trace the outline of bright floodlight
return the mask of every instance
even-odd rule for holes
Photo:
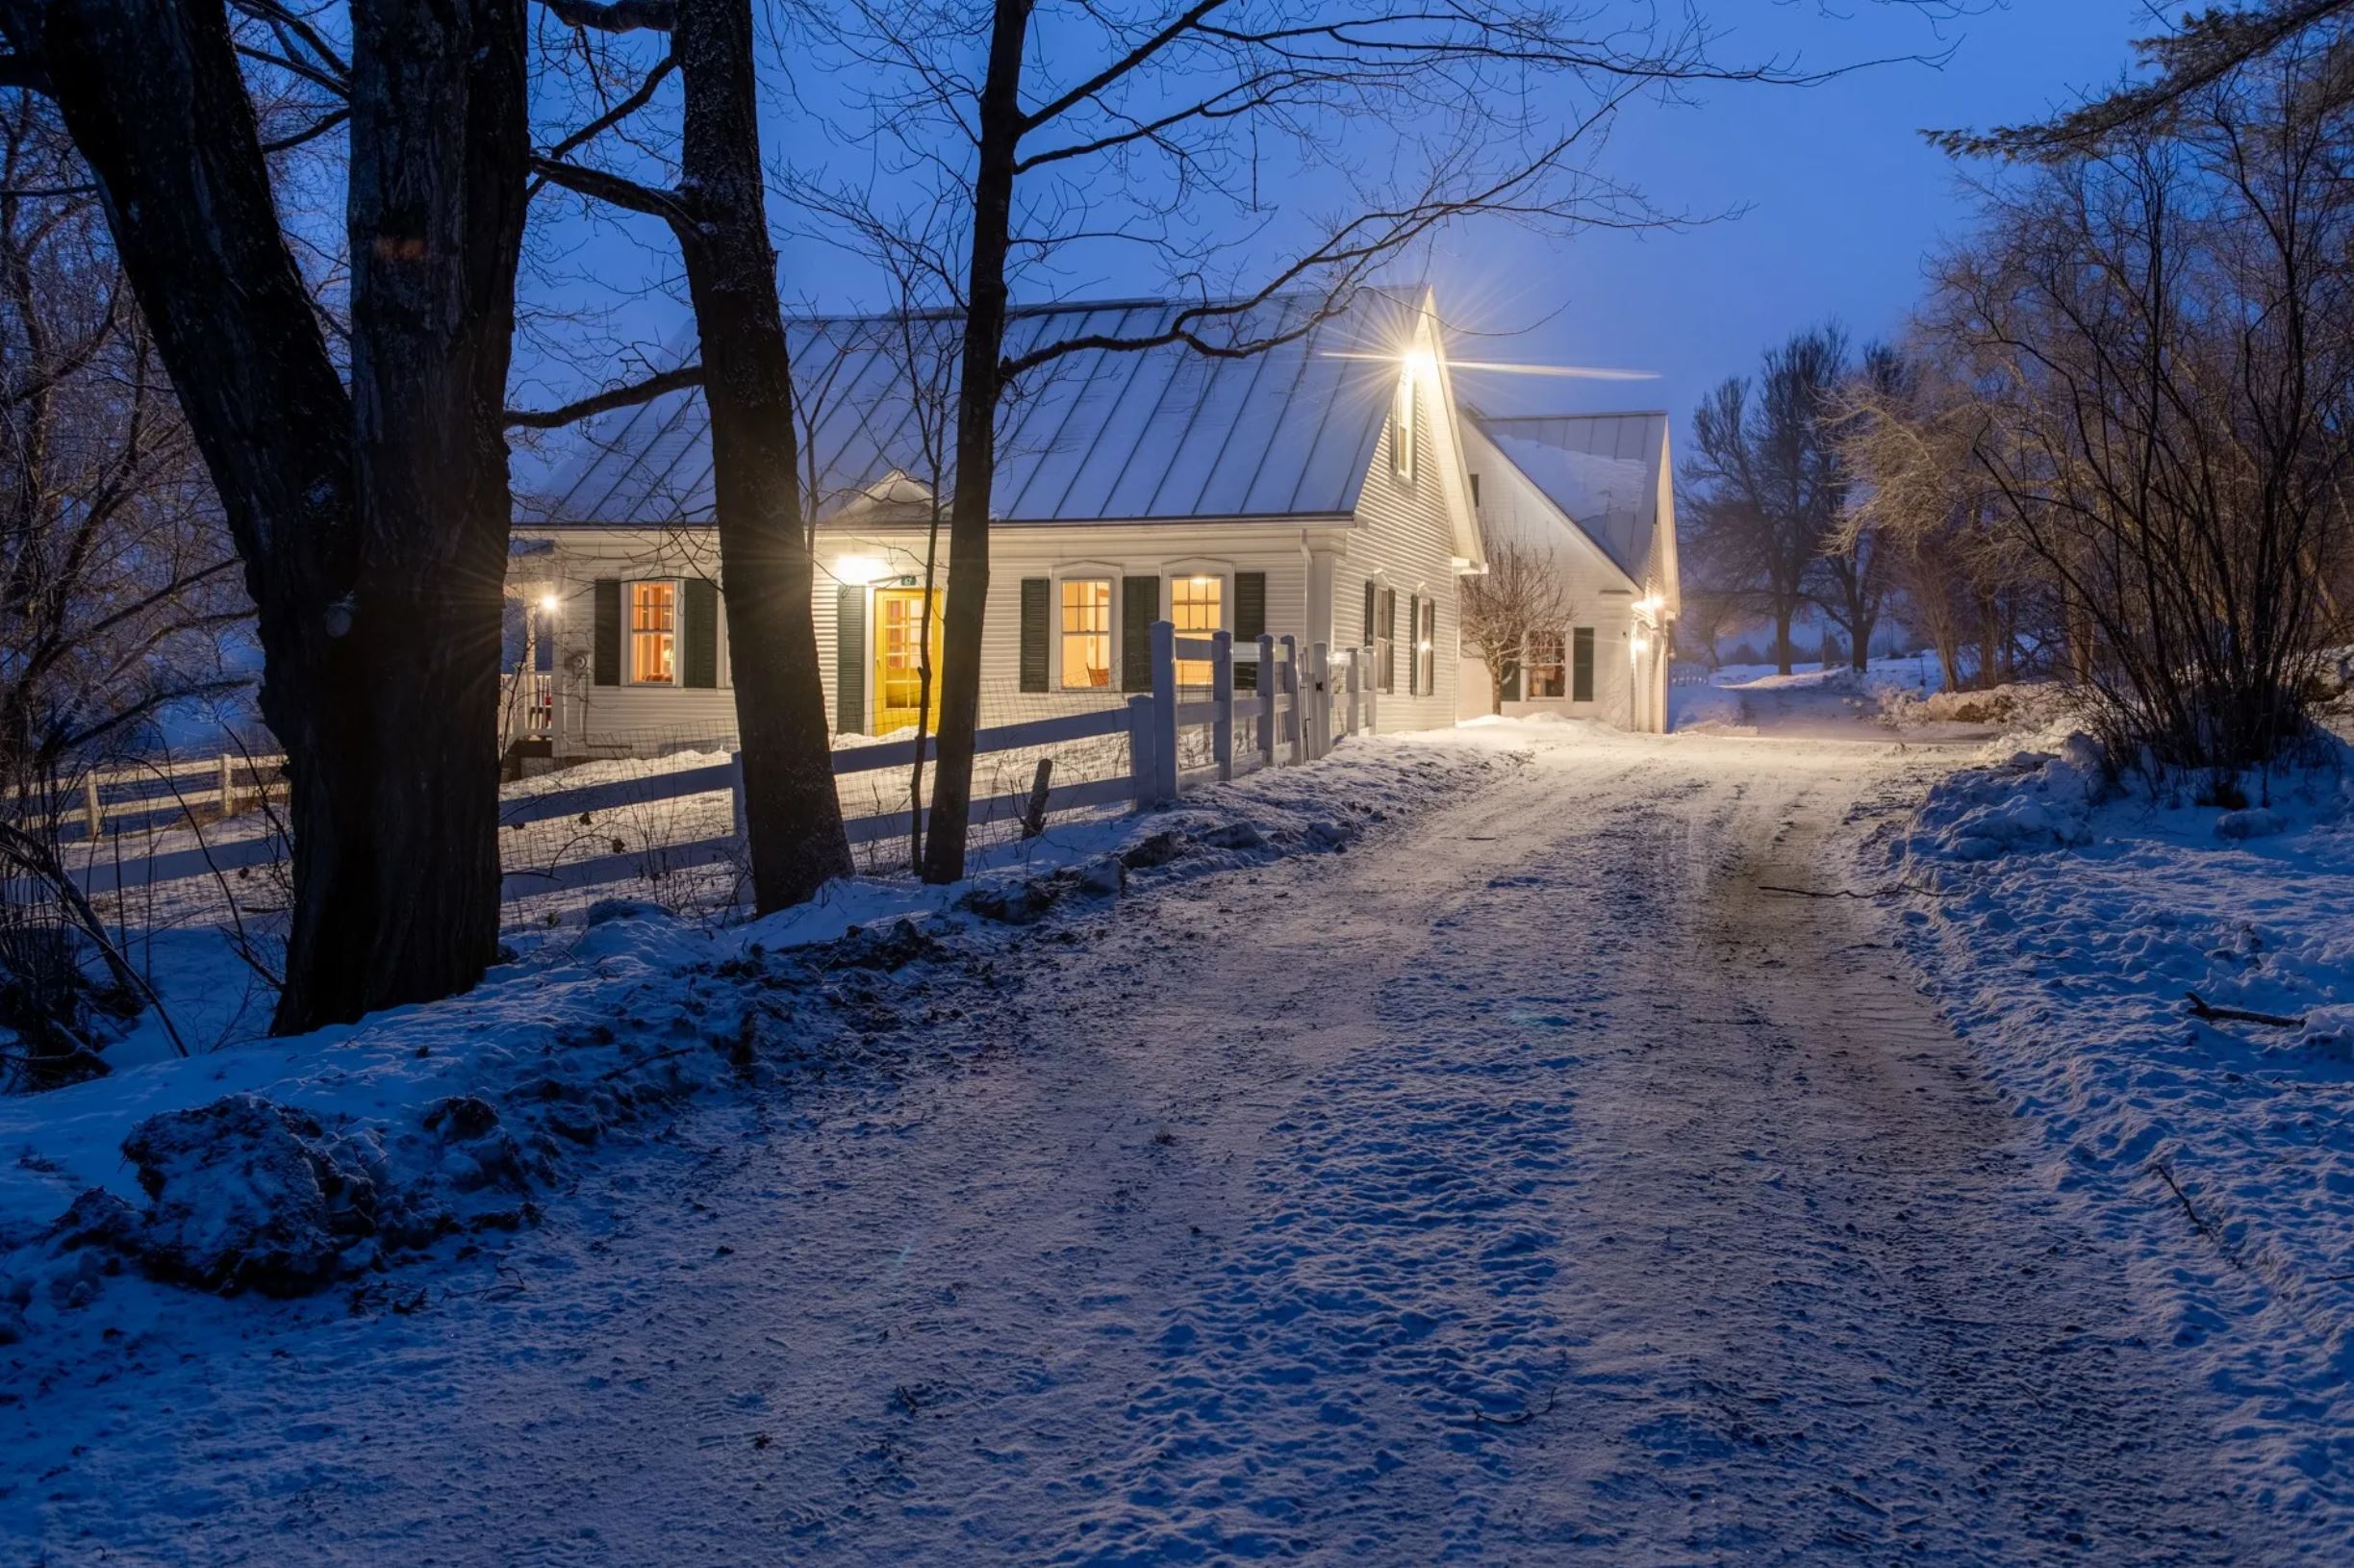
[[[851,555],[837,558],[833,566],[833,574],[840,583],[853,587],[870,585],[887,574],[887,565],[880,559],[868,556]]]

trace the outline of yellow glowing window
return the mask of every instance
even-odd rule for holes
[[[677,619],[677,584],[668,581],[643,581],[630,584],[631,681],[642,684],[671,684],[674,680]]]
[[[1178,638],[1205,638],[1221,626],[1223,578],[1215,575],[1190,575],[1171,579],[1171,621]],[[1178,659],[1176,666],[1177,679],[1180,686],[1208,686],[1212,680],[1210,662],[1202,659]]]
[[[1110,686],[1112,583],[1107,579],[1063,579],[1060,588],[1061,684],[1067,688],[1104,688]]]

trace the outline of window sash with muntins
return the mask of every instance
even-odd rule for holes
[[[1059,594],[1060,683],[1066,690],[1107,689],[1112,683],[1112,584],[1109,578],[1074,578],[1062,579]]]
[[[679,612],[679,584],[673,580],[632,581],[628,586],[629,680],[634,685],[677,685],[677,642]]]
[[[1177,637],[1202,637],[1222,626],[1223,579],[1215,574],[1174,575],[1170,580],[1170,620]],[[1211,661],[1179,659],[1176,663],[1177,681],[1181,686],[1206,687],[1212,682]]]
[[[1529,637],[1524,668],[1524,695],[1527,699],[1561,698],[1566,694],[1566,649],[1564,636],[1558,631],[1531,633]]]

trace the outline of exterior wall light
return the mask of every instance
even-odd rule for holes
[[[845,586],[861,587],[869,585],[889,574],[886,563],[875,557],[852,555],[836,558],[831,569],[836,580]]]

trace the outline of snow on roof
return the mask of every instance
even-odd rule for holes
[[[1639,585],[1658,572],[1658,500],[1667,447],[1668,415],[1658,412],[1604,415],[1495,417],[1464,411],[1513,465]]]
[[[1178,342],[1135,352],[1095,348],[1069,354],[1026,377],[1002,406],[993,515],[1003,521],[1045,522],[1346,515],[1354,509],[1396,379],[1395,349],[1411,329],[1415,304],[1368,291],[1346,310],[1271,351],[1240,358],[1208,356]],[[924,485],[935,468],[926,451],[942,449],[943,491],[952,489],[953,413],[917,391],[949,384],[957,321],[950,316],[802,318],[788,323],[797,392],[804,407],[805,475],[815,459],[820,520],[873,508],[879,491],[900,492],[903,479]],[[546,523],[653,524],[709,518],[713,503],[707,418],[699,391],[689,389],[613,415],[593,432],[534,510]],[[1168,327],[1182,304],[1132,299],[1018,309],[1007,327],[1005,355],[1082,336],[1148,337]],[[1311,320],[1315,302],[1299,296],[1270,299],[1227,327],[1202,327],[1209,341],[1278,334]]]

